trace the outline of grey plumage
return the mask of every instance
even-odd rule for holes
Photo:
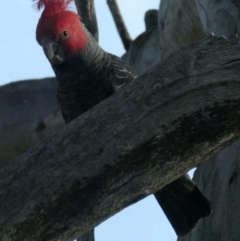
[[[58,91],[57,98],[60,105],[65,122],[68,123],[81,114],[111,95],[137,76],[133,69],[117,56],[108,53],[103,50],[100,47],[87,30],[85,30],[89,36],[89,41],[85,50],[80,52],[64,63],[60,65],[52,65],[54,71],[56,75],[58,84]]]

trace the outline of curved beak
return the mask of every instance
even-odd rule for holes
[[[62,64],[64,61],[65,63],[66,58],[62,48],[61,44],[57,42],[50,39],[51,38],[44,37],[43,39],[42,37],[41,43],[40,43],[43,48],[45,54],[51,64]]]

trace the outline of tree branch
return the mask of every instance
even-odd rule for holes
[[[78,12],[81,17],[82,20],[86,27],[98,42],[99,37],[98,34],[98,27],[96,15],[94,3],[94,0],[75,0],[75,2]]]
[[[45,78],[47,79],[20,81],[8,84],[0,87],[0,131],[1,135],[0,142],[0,169],[11,160],[17,157],[21,154],[41,141],[54,134],[58,130],[64,126],[64,122],[56,99],[56,78]]]
[[[158,10],[156,9],[151,9],[147,11],[146,10],[144,18],[145,26],[146,30],[148,30],[154,27],[157,28],[158,26]]]
[[[94,241],[95,240],[94,233],[94,229],[91,230],[84,234],[80,237],[75,240],[79,241]]]
[[[124,21],[122,17],[116,1],[117,0],[107,0],[107,3],[109,7],[110,11],[112,15],[118,32],[123,44],[126,51],[128,50],[130,46],[132,41],[125,25]]]
[[[240,46],[238,39],[227,40],[215,37],[205,37],[191,46],[181,50],[151,71],[132,82],[120,91],[79,117],[54,136],[21,156],[0,170],[0,240],[5,241],[54,240],[63,241],[79,236],[97,225],[125,207],[156,191],[211,155],[217,152],[240,137],[239,119],[240,115]]]

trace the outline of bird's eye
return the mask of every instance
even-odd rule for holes
[[[65,38],[69,35],[68,31],[64,30],[62,33],[63,38]]]

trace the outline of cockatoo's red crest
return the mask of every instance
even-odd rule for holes
[[[45,16],[49,16],[57,14],[63,11],[67,10],[68,5],[75,0],[34,0],[32,1],[36,2],[38,10],[39,9],[44,8],[44,14]]]
[[[75,0],[32,0],[36,2],[38,9],[44,8],[44,9],[38,23],[36,31],[36,38],[38,42],[41,46],[45,48],[45,54],[49,52],[49,58],[54,54],[56,57],[57,53],[64,53],[64,57],[70,57],[80,51],[84,50],[86,46],[89,39],[87,32],[82,24],[79,16],[74,10],[68,9],[72,6],[68,6]],[[58,46],[58,49],[50,49],[54,46]]]

